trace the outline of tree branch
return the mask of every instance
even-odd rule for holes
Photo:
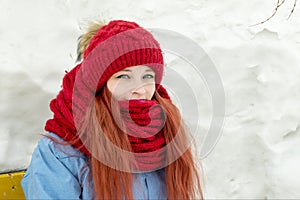
[[[251,26],[255,26],[261,24],[262,24],[268,21],[273,17],[274,17],[277,12],[279,8],[285,1],[286,0],[282,0],[280,3],[280,0],[277,0],[276,8],[274,10],[271,16],[270,16],[266,19],[265,20]]]
[[[266,19],[256,24],[250,26],[254,26],[262,24],[268,21],[273,17],[275,16],[280,6],[282,6],[285,2],[285,0],[279,1],[281,0],[277,0],[277,3],[275,8],[271,16],[270,16]],[[291,10],[289,15],[287,19],[289,19],[293,13],[295,9],[297,2],[297,0],[294,0],[294,4],[292,10]]]
[[[292,9],[287,19],[289,19],[293,13],[297,3],[297,0],[294,0],[294,4]]]

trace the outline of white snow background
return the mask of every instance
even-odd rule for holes
[[[300,55],[300,5],[297,5],[293,15],[287,20],[294,1],[287,0],[271,20],[261,25],[251,26],[262,21],[271,15],[276,5],[277,0],[254,0],[250,1],[230,0],[219,1],[215,0],[153,0],[149,1],[137,0],[76,0],[49,0],[45,1],[31,0],[0,0],[0,6],[0,88],[1,92],[0,101],[0,171],[14,170],[27,167],[30,161],[31,154],[43,130],[45,121],[52,116],[48,106],[50,101],[59,91],[63,75],[75,66],[77,38],[84,32],[84,24],[90,20],[103,19],[122,19],[136,22],[146,28],[160,28],[172,30],[185,35],[199,44],[207,53],[214,63],[222,79],[226,97],[226,113],[222,134],[214,150],[202,161],[205,175],[205,198],[238,199],[285,199],[300,198]],[[205,100],[200,110],[200,132],[206,132],[211,112],[208,93],[201,96]],[[181,61],[167,61],[168,66],[177,64]]]

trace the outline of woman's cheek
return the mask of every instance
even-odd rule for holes
[[[117,86],[116,84],[116,88],[115,86],[113,91],[111,91],[111,92],[114,98],[118,100],[124,100],[128,99],[128,96],[130,96],[130,91],[129,91],[127,86],[125,85],[127,84],[118,84]]]
[[[155,84],[153,83],[154,84],[149,84],[146,89],[148,98],[148,100],[151,100],[155,92]]]

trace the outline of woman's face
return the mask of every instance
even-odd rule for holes
[[[107,82],[107,86],[109,90],[112,94],[115,99],[119,100],[129,100],[136,99],[151,100],[155,91],[155,73],[152,69],[147,66],[141,65],[138,66],[128,67],[112,75]]]

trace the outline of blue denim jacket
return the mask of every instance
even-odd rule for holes
[[[95,199],[93,188],[93,181],[91,177],[91,171],[87,163],[87,157],[78,150],[70,146],[65,146],[54,142],[47,137],[43,137],[39,142],[32,156],[31,162],[21,183],[26,197],[26,199]],[[133,173],[133,186],[132,184],[133,194],[135,199],[166,199],[165,170],[163,169],[151,172],[139,173]],[[59,137],[52,133],[49,133],[51,136],[61,140]]]

